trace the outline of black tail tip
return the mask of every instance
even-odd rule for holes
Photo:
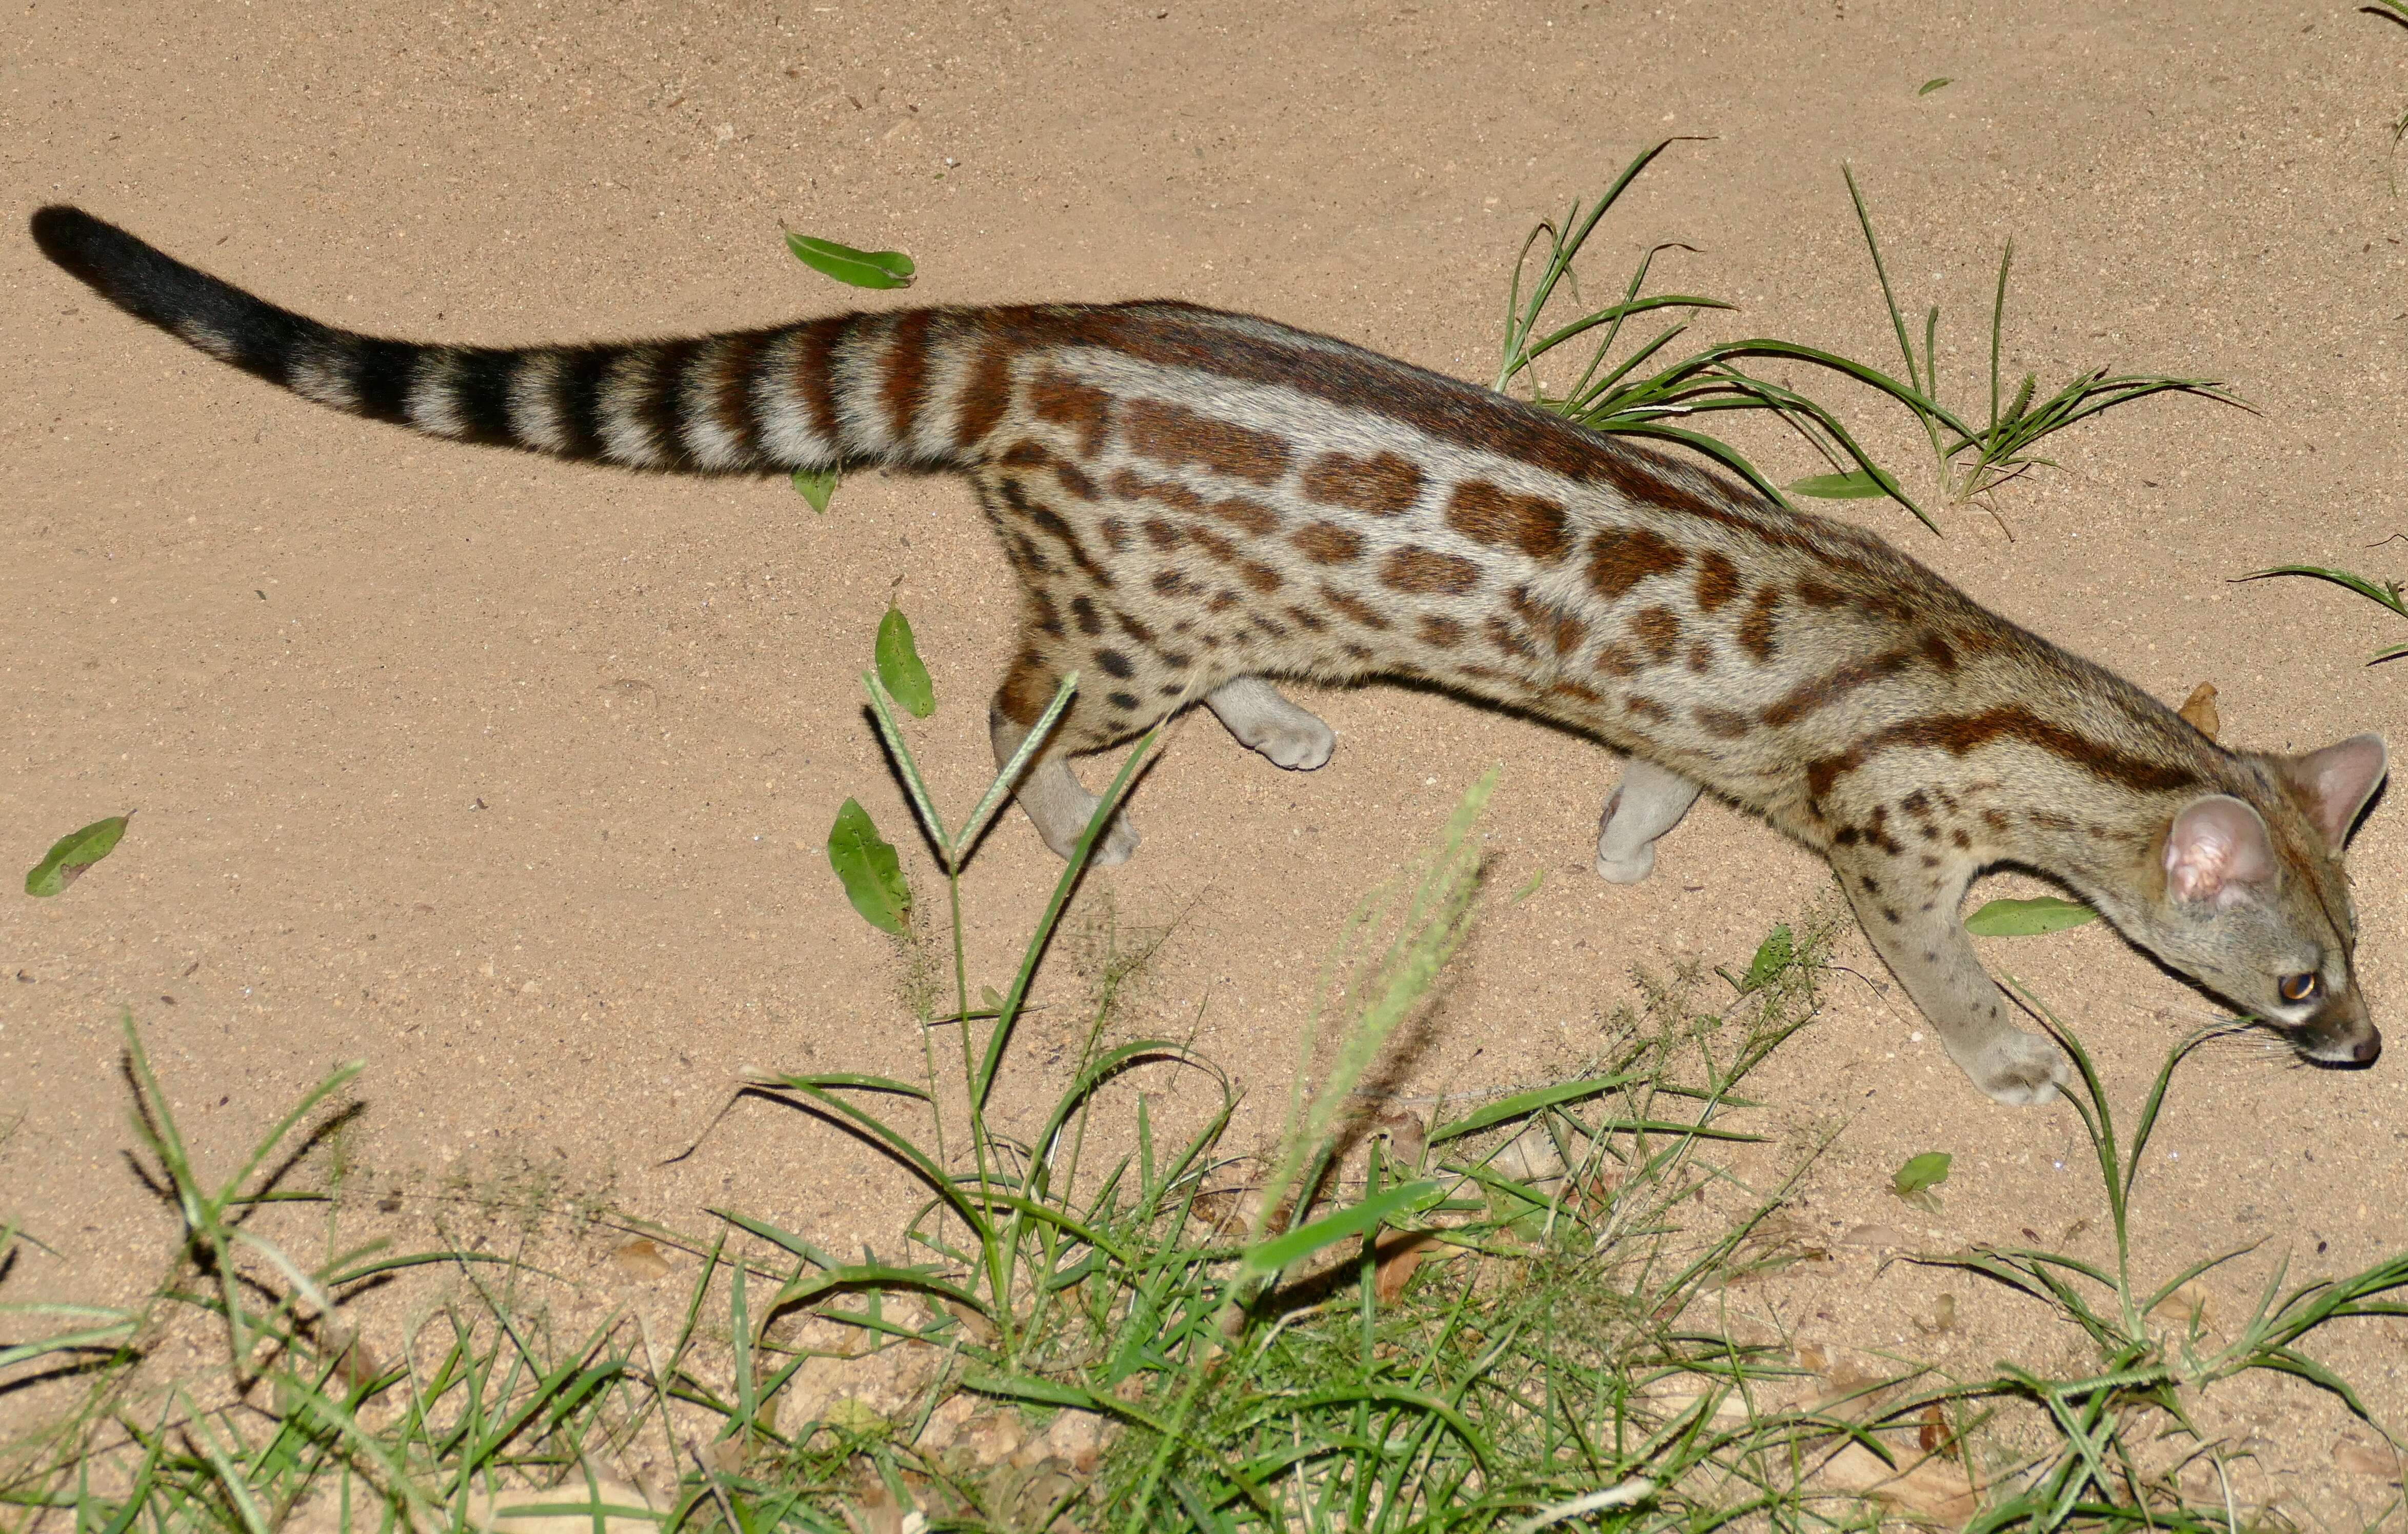
[[[87,281],[101,268],[99,247],[114,238],[121,241],[130,238],[120,229],[71,205],[50,205],[37,209],[29,219],[29,231],[35,243],[50,260]]]

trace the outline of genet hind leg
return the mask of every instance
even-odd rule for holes
[[[1067,860],[1072,856],[1100,800],[1082,786],[1068,763],[1070,752],[1089,740],[1081,717],[1084,698],[1076,700],[1051,737],[1026,765],[1013,792],[1048,847]],[[990,706],[990,735],[998,771],[1010,762],[1045,710],[1061,681],[1062,672],[1032,647],[1020,651]],[[1122,864],[1132,854],[1141,839],[1123,813],[1115,815],[1094,847],[1089,862],[1102,867]]]
[[[1259,677],[1241,677],[1225,683],[1206,695],[1204,702],[1240,742],[1286,769],[1312,770],[1327,763],[1334,749],[1335,734],[1321,719],[1284,697],[1270,682]]]
[[[1700,792],[1699,783],[1641,758],[1632,757],[1615,791],[1607,802],[1601,819],[1597,865],[1600,876],[1618,883],[1637,883],[1650,875],[1655,864],[1655,842],[1681,820]]]

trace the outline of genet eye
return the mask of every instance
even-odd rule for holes
[[[2296,1004],[2307,1002],[2321,995],[2322,983],[2319,976],[2313,972],[2303,972],[2284,977],[2278,982],[2278,992],[2284,1001]]]

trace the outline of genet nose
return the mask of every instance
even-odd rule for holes
[[[2369,1066],[2375,1062],[2382,1051],[2382,1039],[2379,1032],[2370,1027],[2366,1038],[2352,1047],[2351,1057],[2358,1066]]]

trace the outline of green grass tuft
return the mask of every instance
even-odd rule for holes
[[[2246,409],[2253,409],[2217,380],[2154,375],[2116,375],[2103,366],[2076,376],[2044,399],[2036,399],[2036,375],[2028,372],[2010,394],[2001,395],[2001,362],[2004,309],[2013,253],[2012,241],[2002,251],[1995,294],[1988,351],[1989,407],[1985,425],[1973,426],[1941,404],[1936,345],[1940,308],[1935,304],[1927,310],[1920,361],[1900,311],[1864,199],[1848,166],[1842,173],[1908,374],[1904,387],[1887,380],[1876,386],[1909,407],[1928,439],[1944,498],[1952,505],[1971,504],[2036,466],[2059,466],[2032,451],[2048,437],[2106,410],[2162,393],[2191,394]]]
[[[2286,565],[2251,572],[2238,581],[2253,581],[2276,576],[2300,576],[2324,581],[2345,588],[2404,618],[2408,618],[2408,597],[2403,597],[2402,582],[2396,581],[2377,581],[2344,570],[2303,565]],[[2408,653],[2408,642],[2380,650],[2367,664],[2375,665]]]

